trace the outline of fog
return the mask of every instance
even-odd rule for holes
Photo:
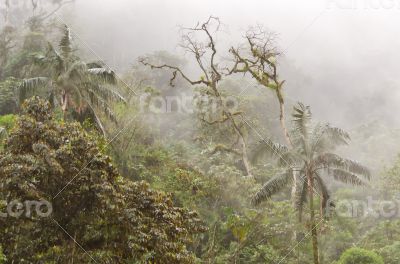
[[[203,21],[210,15],[218,16],[224,24],[220,37],[234,46],[238,43],[240,35],[251,25],[261,24],[278,34],[278,43],[284,58],[282,78],[287,80],[286,94],[290,98],[303,101],[312,106],[317,117],[345,127],[350,127],[372,119],[383,119],[399,127],[400,123],[394,115],[400,110],[397,75],[399,56],[398,50],[399,42],[400,3],[379,1],[291,1],[254,0],[246,1],[190,1],[174,0],[170,1],[140,0],[77,0],[75,4],[63,10],[62,17],[79,37],[85,49],[90,49],[117,70],[125,70],[136,61],[138,56],[160,50],[183,54],[177,46],[179,26],[193,26],[198,21]],[[298,78],[309,80],[304,82]]]
[[[68,238],[82,242],[82,260],[91,254],[107,263],[136,261],[137,253],[143,254],[139,262],[180,263],[172,260],[151,261],[173,256],[174,252],[156,254],[157,250],[188,250],[201,262],[230,263],[276,263],[312,263],[339,263],[347,248],[359,247],[381,255],[386,260],[378,263],[398,263],[400,234],[395,233],[399,226],[400,150],[400,83],[398,62],[400,58],[400,0],[201,0],[0,0],[0,133],[0,159],[7,166],[0,170],[0,187],[4,195],[15,197],[29,190],[27,197],[52,197],[57,186],[64,195],[58,206],[64,212],[55,215],[62,230],[55,238],[36,236],[48,246],[29,246],[38,243],[29,236],[10,240],[15,234],[0,235],[0,263],[14,263],[25,254],[40,261],[72,257],[72,262],[87,264],[78,257]],[[166,203],[196,211],[208,230],[191,240],[184,224],[177,222],[178,214],[159,211]],[[258,24],[275,34],[274,44],[280,53],[275,64],[275,54],[251,45],[258,35],[246,42],[246,30]],[[149,188],[171,194],[168,199],[147,198],[130,185],[121,185],[126,181],[147,183]],[[396,216],[384,213],[387,204],[388,199],[396,202]],[[0,231],[27,230],[16,225],[5,226],[0,213]],[[351,215],[341,215],[340,201],[349,202]],[[130,219],[134,219],[134,227],[146,227],[137,231],[130,227]],[[115,216],[124,221],[120,226],[112,220]],[[145,200],[127,200],[132,194]],[[27,253],[37,249],[46,250],[35,255]],[[34,234],[47,230],[38,225]],[[111,234],[102,227],[112,224]],[[328,123],[332,126],[317,126],[317,122]],[[239,66],[225,75],[234,63]],[[165,239],[170,234],[176,245]],[[306,106],[310,106],[313,114],[311,119]],[[149,203],[151,199],[158,201],[156,207]],[[168,233],[152,227],[168,228]],[[215,42],[218,57],[213,56]],[[198,33],[205,38],[197,42]],[[184,259],[178,251],[176,259]],[[371,198],[380,202],[369,204]],[[264,34],[262,42],[270,40]],[[278,77],[273,72],[278,65]]]

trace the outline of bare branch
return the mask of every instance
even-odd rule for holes
[[[168,69],[172,70],[172,74],[173,74],[172,78],[170,80],[170,85],[173,86],[174,86],[174,82],[176,78],[178,73],[188,82],[192,85],[203,84],[208,85],[208,82],[204,80],[200,80],[194,81],[187,77],[179,67],[173,66],[166,64],[158,65],[154,65],[148,62],[147,62],[145,58],[141,58],[140,57],[139,62],[146,66],[148,66],[152,69]]]
[[[210,152],[210,155],[213,155],[217,153],[218,152],[224,152],[233,153],[240,156],[241,154],[241,153],[234,149],[221,144],[217,144],[219,145],[216,145],[214,149]]]
[[[267,88],[274,90],[280,106],[280,121],[284,136],[287,143],[290,147],[292,144],[285,122],[285,115],[284,98],[282,92],[282,88],[285,81],[279,79],[275,58],[280,55],[278,53],[274,43],[275,35],[269,32],[259,25],[249,28],[244,37],[246,41],[248,49],[247,52],[242,52],[237,48],[231,47],[230,52],[235,59],[233,67],[229,70],[227,74],[240,73],[248,73],[261,85]]]
[[[247,145],[243,128],[239,122],[234,118],[240,113],[233,113],[224,105],[222,96],[218,86],[219,81],[222,79],[222,71],[219,67],[217,60],[216,62],[217,50],[216,43],[213,34],[218,31],[219,31],[221,23],[218,17],[211,16],[203,23],[197,23],[193,28],[181,28],[182,32],[182,38],[180,46],[182,48],[187,52],[194,56],[198,66],[205,76],[199,80],[195,81],[186,76],[179,67],[166,64],[160,65],[155,65],[150,63],[144,59],[140,59],[141,63],[146,66],[149,66],[153,69],[167,69],[172,70],[172,77],[169,83],[172,85],[178,74],[192,85],[204,84],[217,100],[219,107],[221,107],[221,115],[216,120],[210,121],[205,119],[204,116],[199,116],[200,120],[210,125],[219,124],[229,121],[232,128],[238,138],[238,141],[241,146],[241,152],[242,158],[247,175],[251,176],[251,170],[247,155]],[[196,33],[203,34],[206,40],[202,41],[196,40]],[[212,28],[216,23],[215,31],[213,32]],[[236,66],[236,72],[238,69]]]

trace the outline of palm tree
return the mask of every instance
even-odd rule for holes
[[[316,224],[314,208],[314,193],[318,194],[321,198],[321,217],[325,216],[325,210],[328,205],[329,197],[329,191],[322,177],[322,173],[333,177],[334,180],[348,184],[359,185],[364,185],[366,180],[370,179],[371,175],[368,169],[355,161],[343,158],[333,152],[337,146],[348,144],[350,137],[346,132],[338,128],[332,127],[327,124],[319,124],[312,126],[311,122],[312,115],[309,107],[299,103],[294,109],[292,117],[293,128],[291,132],[291,137],[293,144],[293,149],[265,140],[263,150],[273,152],[277,157],[282,168],[282,172],[270,179],[255,195],[252,202],[256,205],[270,198],[286,186],[291,184],[293,180],[293,173],[297,172],[300,176],[299,190],[295,198],[296,209],[299,213],[300,222],[304,205],[308,199],[310,214],[310,232],[312,236],[312,243],[314,263],[319,264],[317,224]],[[266,142],[270,147],[265,147]]]
[[[47,76],[41,76],[23,80],[19,88],[19,93],[20,101],[25,100],[28,94],[41,88],[45,88],[48,98],[53,105],[58,104],[64,113],[64,118],[69,110],[73,110],[80,115],[88,110],[94,118],[100,129],[105,133],[104,128],[97,113],[101,112],[107,116],[110,120],[116,122],[116,118],[110,106],[111,102],[125,102],[124,98],[115,90],[116,76],[114,72],[105,68],[101,62],[90,63],[86,63],[82,61],[75,55],[72,47],[72,40],[70,31],[68,27],[64,25],[63,36],[59,44],[60,51],[57,51],[50,43],[45,54],[40,54],[35,56],[35,61]]]

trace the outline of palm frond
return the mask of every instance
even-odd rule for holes
[[[345,170],[339,169],[330,169],[329,172],[334,178],[337,181],[344,182],[342,183],[355,185],[357,186],[366,185],[366,183],[359,178],[356,174],[349,172]]]
[[[22,81],[18,88],[19,99],[21,103],[24,99],[26,99],[27,94],[36,90],[49,84],[49,78],[45,77],[36,77],[34,78],[26,79]]]
[[[347,170],[350,172],[358,174],[361,176],[365,177],[368,180],[372,179],[371,178],[371,173],[369,169],[358,162],[353,160],[348,159],[344,159],[347,166]]]
[[[50,62],[49,65],[54,68],[53,69],[53,73],[54,71],[56,75],[62,74],[60,73],[63,72],[65,63],[64,59],[53,46],[51,43],[48,43],[48,45],[46,55],[45,57],[47,62]]]
[[[292,142],[298,153],[304,156],[308,156],[311,154],[309,146],[309,138],[311,131],[311,121],[312,117],[310,107],[306,106],[301,103],[299,103],[293,107],[292,120],[292,125],[291,136]]]
[[[106,131],[103,124],[100,119],[92,105],[89,103],[88,103],[90,111],[93,116],[95,120],[95,122],[99,130],[100,130],[104,137],[106,137]]]
[[[319,124],[314,128],[312,140],[311,144],[311,148],[314,153],[320,153],[328,150],[331,151],[337,147],[341,145],[347,145],[350,138],[349,134],[340,128],[332,127],[328,124]]]
[[[110,120],[115,123],[117,123],[117,119],[113,111],[112,111],[110,106],[100,97],[99,97],[97,93],[91,89],[88,89],[87,91],[88,93],[90,102],[89,103],[93,108],[94,112],[96,112],[95,109],[98,110],[99,110]]]
[[[311,148],[315,153],[321,152],[327,149],[329,148],[327,146],[325,149],[326,144],[326,140],[323,138],[324,132],[326,128],[326,124],[322,123],[317,123],[314,127],[312,132],[312,136],[310,144],[311,144]]]
[[[36,78],[32,78],[23,80],[19,87],[22,89],[27,89],[32,90],[45,85],[48,84],[49,78],[45,77],[34,77]]]
[[[100,95],[103,99],[104,100],[110,102],[121,102],[126,103],[126,102],[125,98],[112,87],[107,86],[103,85],[95,85],[91,87],[98,93],[99,97]]]
[[[302,154],[294,151],[289,151],[284,153],[283,153],[278,157],[278,165],[281,166],[299,167],[303,165],[304,163],[304,158]]]
[[[278,143],[276,143],[269,139],[264,139],[260,141],[259,141],[254,148],[251,154],[251,162],[256,163],[259,159],[265,155],[267,155],[271,157],[276,157],[280,158],[287,153],[288,153],[289,149],[285,146]]]
[[[73,63],[66,74],[66,77],[67,75],[68,79],[73,80],[77,82],[84,81],[84,78],[87,72],[87,68],[86,64],[80,61],[76,61],[78,62]]]
[[[117,83],[117,79],[115,74],[114,71],[103,68],[91,68],[86,71],[98,80],[100,80],[104,82],[104,83],[115,84]]]
[[[330,169],[334,168],[339,169],[350,172],[350,173],[357,174],[367,179],[369,181],[371,177],[371,173],[369,169],[358,162],[353,160],[343,158],[335,154],[331,153],[324,153],[320,155],[313,161],[316,165],[329,170]]]
[[[311,121],[312,116],[311,111],[309,106],[305,106],[305,105],[299,102],[296,106],[293,107],[292,120],[294,133],[300,135],[305,138],[307,138],[308,137]]]
[[[73,92],[70,92],[70,94],[73,99],[71,103],[74,105],[76,111],[79,113],[81,112],[83,106],[83,95],[81,90],[79,86],[75,85],[70,85],[71,88],[72,86]]]
[[[320,176],[319,174],[315,173],[315,177],[316,185],[315,185],[320,194],[321,198],[321,209],[324,210],[320,213],[325,214],[327,204],[330,198],[330,195],[328,189],[325,184],[323,180]]]
[[[70,28],[66,25],[64,25],[63,30],[63,35],[59,44],[59,46],[64,56],[67,57],[70,55],[73,49],[72,48],[72,40]]]
[[[302,217],[304,205],[307,201],[308,186],[308,182],[303,178],[301,182],[300,180],[301,185],[300,188],[297,188],[297,192],[295,193],[295,197],[294,202],[295,210],[298,211],[300,223],[302,219]]]
[[[336,127],[332,127],[328,125],[324,131],[324,135],[326,135],[333,143],[337,145],[339,144],[343,145],[347,145],[350,140],[350,138],[349,134],[345,131],[341,129]]]
[[[293,181],[293,170],[289,169],[284,172],[275,176],[271,179],[256,193],[252,199],[252,204],[256,205],[260,204],[263,201],[267,200],[271,198],[271,196],[275,194],[281,190]]]

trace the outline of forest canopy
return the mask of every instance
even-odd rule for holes
[[[115,16],[106,27],[93,29],[80,16],[82,0],[26,1],[0,0],[0,264],[23,263],[161,263],[274,263],[349,264],[353,263],[394,264],[400,262],[400,206],[398,194],[400,186],[400,130],[374,115],[385,103],[383,91],[374,95],[366,107],[354,100],[352,107],[371,110],[358,116],[358,124],[350,115],[342,117],[346,122],[337,122],[344,111],[337,102],[324,106],[327,113],[321,114],[321,103],[309,83],[319,82],[324,99],[334,101],[335,87],[352,84],[345,76],[321,74],[329,68],[314,69],[291,59],[278,34],[269,26],[243,19],[240,27],[227,25],[223,17],[208,14],[198,21],[194,15],[189,24],[176,27],[179,37],[160,30],[150,32],[154,40],[150,43],[141,43],[150,33],[142,24],[127,24],[116,28]],[[141,55],[122,66],[104,58],[122,51],[126,44],[115,37],[117,32],[126,32],[128,26],[134,32],[140,28],[142,33],[128,47]],[[107,12],[120,12],[118,18],[125,20],[133,3],[111,3]],[[176,48],[171,50],[156,40],[164,33]],[[94,18],[103,3],[87,3]],[[99,41],[93,45],[86,40],[94,36]],[[298,53],[308,54],[309,50],[298,49]],[[104,24],[99,12],[98,25]],[[169,25],[172,18],[160,21]],[[143,14],[136,14],[138,22]]]

